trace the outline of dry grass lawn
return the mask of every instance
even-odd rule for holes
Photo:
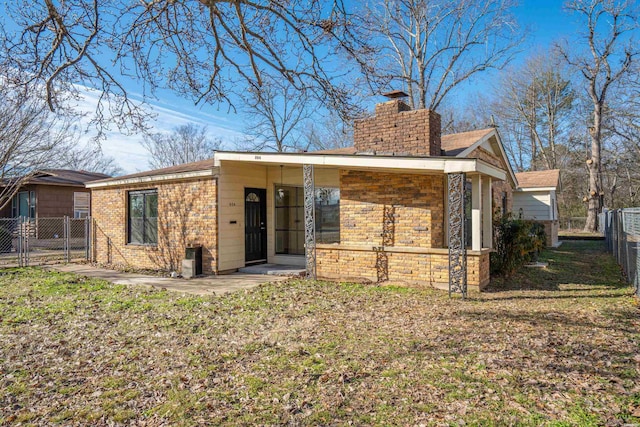
[[[640,423],[640,309],[611,257],[603,253],[600,242],[574,242],[542,254],[550,263],[548,270],[527,270],[508,280],[496,281],[492,292],[470,295],[469,300],[450,299],[442,291],[297,281],[262,286],[252,291],[220,297],[196,297],[130,287],[35,269],[9,270],[0,273],[0,424],[13,425],[350,425],[551,425],[555,426],[616,425]]]

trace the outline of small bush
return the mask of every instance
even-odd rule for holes
[[[537,255],[546,245],[546,237],[543,224],[527,220],[515,219],[510,215],[505,215],[494,221],[494,245],[495,251],[491,255],[491,274],[503,275],[507,276],[511,274],[521,266],[527,262],[537,259]]]

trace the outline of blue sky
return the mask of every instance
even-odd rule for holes
[[[242,138],[242,122],[236,114],[228,114],[225,106],[214,106],[208,105],[194,106],[193,101],[181,98],[168,91],[159,91],[159,100],[150,102],[149,109],[156,117],[149,124],[153,132],[169,132],[177,126],[191,123],[206,126],[212,138],[219,138],[223,141],[222,149],[233,150],[235,141]],[[142,135],[126,135],[114,130],[106,133],[106,137],[101,143],[104,154],[115,158],[119,166],[127,173],[134,173],[140,171],[148,170],[148,152],[141,146]],[[97,96],[88,91],[84,93],[84,101],[78,105],[78,109],[88,113],[86,121],[81,125],[89,131],[83,135],[80,142],[84,144],[89,143],[96,134],[89,122],[90,115],[95,109],[97,102]],[[138,98],[134,94],[133,98]]]
[[[521,1],[515,12],[521,26],[527,28],[531,31],[530,40],[530,48],[534,49],[546,49],[557,39],[572,34],[575,30],[574,17],[567,13],[563,12],[563,6],[564,2],[551,0],[526,0]]]
[[[207,125],[212,137],[220,137],[223,141],[223,149],[234,149],[235,141],[242,136],[243,118],[233,112],[229,113],[226,105],[208,105],[194,106],[193,101],[181,98],[168,91],[158,91],[158,100],[151,103],[154,111],[159,117],[150,125],[158,132],[169,132],[173,127],[190,122]],[[557,39],[574,35],[576,31],[575,17],[563,12],[563,1],[556,1],[525,0],[514,10],[520,26],[529,30],[529,38],[522,47],[523,51],[516,62],[526,57],[528,52],[545,50]],[[140,144],[141,136],[130,136],[111,131],[103,143],[104,153],[114,157],[127,174],[148,169],[147,164],[147,154]],[[471,86],[477,89],[485,86],[491,75],[479,75]],[[96,97],[89,95],[83,108],[89,110]],[[125,82],[134,94],[137,86],[135,82]],[[87,141],[92,135],[90,131],[85,137]]]

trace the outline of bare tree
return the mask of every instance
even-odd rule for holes
[[[244,149],[251,150],[270,150],[279,152],[292,151],[306,151],[310,145],[301,132],[305,122],[312,114],[312,100],[309,93],[304,90],[300,91],[285,81],[273,79],[267,79],[261,88],[252,88],[247,92],[244,111],[247,117],[247,123],[244,132],[248,137],[242,144]]]
[[[362,14],[365,30],[362,39],[367,43],[361,50],[360,62],[372,86],[376,88],[401,85],[411,96],[410,101],[413,108],[428,108],[437,110],[448,95],[458,86],[480,72],[493,68],[501,68],[510,61],[523,36],[519,35],[515,21],[509,13],[514,4],[511,0],[378,0]]]
[[[340,0],[329,4],[320,0],[264,1],[165,0],[149,1],[120,0],[108,1],[67,0],[63,2],[48,0],[2,2],[0,12],[10,24],[2,27],[0,64],[19,73],[18,85],[40,85],[46,90],[48,106],[52,109],[61,108],[60,94],[79,92],[81,86],[99,90],[100,96],[97,111],[97,121],[102,124],[113,121],[120,127],[130,125],[141,126],[145,114],[130,96],[123,82],[123,75],[143,82],[142,90],[145,95],[152,95],[157,88],[167,88],[199,102],[233,102],[233,97],[248,87],[262,87],[266,74],[281,76],[297,89],[307,88],[323,95],[320,99],[336,106],[344,105],[349,93],[334,85],[334,62],[325,60],[336,45],[337,37],[348,34],[348,17]]]
[[[353,132],[352,121],[346,123],[336,114],[329,112],[306,122],[302,133],[310,149],[315,150],[322,150],[348,147],[353,145]]]
[[[605,191],[605,206],[612,208],[619,208],[633,206],[637,206],[640,199],[640,170],[637,166],[640,162],[640,77],[640,65],[636,61],[632,66],[633,68],[618,85],[606,106],[603,123],[603,154],[602,158],[603,184]]]
[[[56,159],[70,147],[76,136],[72,128],[71,122],[68,118],[57,116],[49,111],[45,101],[26,91],[11,90],[5,86],[0,86],[0,208],[5,206],[12,198],[23,183],[31,177],[37,170],[50,164],[51,159]]]
[[[148,163],[151,168],[162,168],[212,158],[215,150],[219,148],[221,143],[221,139],[213,139],[208,136],[208,131],[206,126],[199,126],[192,123],[175,127],[171,133],[158,133],[145,136],[142,142],[143,147],[148,151],[151,157]]]
[[[559,145],[569,146],[569,119],[574,111],[575,94],[571,84],[569,73],[560,58],[552,53],[543,53],[529,58],[523,66],[506,70],[494,89],[495,97],[490,107],[503,129],[503,133],[507,138],[510,152],[519,170],[554,169],[559,167],[561,163],[560,156],[568,151],[559,149]]]
[[[603,126],[609,94],[622,79],[629,73],[633,60],[640,51],[630,35],[638,26],[635,2],[631,1],[599,0],[573,0],[567,4],[568,10],[578,15],[584,22],[586,30],[581,40],[585,50],[574,54],[576,43],[570,46],[561,46],[561,51],[566,61],[580,73],[587,93],[592,105],[592,119],[589,124],[590,148],[590,156],[587,160],[589,175],[588,210],[585,231],[598,231],[598,215],[602,209],[604,196],[602,161],[603,135]]]
[[[104,154],[101,146],[95,143],[91,142],[83,146],[76,146],[65,151],[57,158],[51,160],[50,166],[55,167],[92,172],[101,173],[112,176],[122,175],[124,171],[117,162],[115,158]]]

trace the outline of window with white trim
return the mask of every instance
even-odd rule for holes
[[[74,200],[74,218],[85,218],[89,216],[90,210],[90,193],[86,192],[73,192]]]

